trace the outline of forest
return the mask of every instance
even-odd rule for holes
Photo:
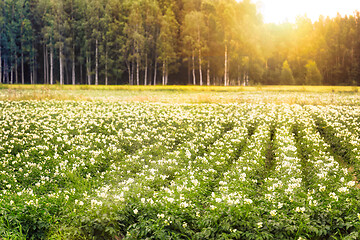
[[[265,24],[256,4],[248,0],[239,1],[231,0],[1,0],[0,5],[0,84],[68,84],[113,85],[117,84],[140,85],[219,85],[223,86],[268,85],[360,85],[360,14],[358,10],[349,16],[343,16],[339,14],[334,18],[320,16],[314,24],[307,16],[299,16],[295,23]]]

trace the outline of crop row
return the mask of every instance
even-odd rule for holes
[[[347,165],[354,174],[359,178],[360,174],[358,171],[360,164],[360,145],[359,132],[360,130],[358,121],[359,119],[359,113],[357,108],[349,107],[345,107],[342,109],[334,106],[329,108],[319,107],[308,107],[309,111],[315,119],[315,122],[320,133],[324,138],[325,140],[330,146],[334,155],[342,165]]]
[[[131,104],[96,102],[34,102],[30,101],[16,102],[0,102],[0,164],[0,236],[14,239],[15,235],[38,239],[111,239],[115,238],[138,239],[274,239],[297,239],[301,238],[318,239],[347,236],[356,238],[360,229],[359,191],[356,173],[359,169],[356,141],[348,141],[355,138],[356,125],[349,121],[342,121],[340,116],[357,119],[358,112],[356,107],[320,107],[292,105],[249,104],[233,105],[206,105]],[[343,147],[350,157],[342,157],[336,146]]]

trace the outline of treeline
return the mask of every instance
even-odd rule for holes
[[[0,83],[91,84],[128,84],[132,85],[177,84],[212,85],[287,84],[360,85],[360,18],[358,10],[351,16],[338,16],[332,19],[320,17],[314,24],[306,16],[298,18],[295,24],[264,24],[255,4],[248,0],[240,2],[233,0],[1,0],[0,8]]]

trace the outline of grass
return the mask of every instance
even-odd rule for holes
[[[163,85],[150,86],[114,85],[57,85],[48,85],[42,84],[28,85],[16,84],[10,85],[0,84],[0,89],[11,89],[34,90],[113,90],[142,91],[168,91],[203,92],[248,92],[261,91],[284,92],[314,92],[318,93],[341,92],[358,92],[360,89],[360,87],[350,86],[316,86],[294,85],[271,85],[241,86],[205,86],[171,85],[161,86]]]
[[[98,101],[143,102],[174,103],[193,103],[197,104],[208,103],[247,103],[298,104],[303,105],[307,104],[320,105],[360,105],[360,100],[359,87],[339,86],[254,86],[243,87],[205,86],[139,86],[117,85],[106,86],[102,85],[21,85],[0,85],[0,100],[20,101],[25,100],[36,100],[40,101],[51,100],[58,100],[65,101],[69,100],[86,101]]]

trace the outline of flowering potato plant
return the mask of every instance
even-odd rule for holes
[[[325,106],[252,103],[234,104],[183,104],[127,103],[104,101],[0,101],[0,238],[5,239],[223,239],[356,239],[360,237],[360,192],[359,188],[360,144],[360,108],[356,106]]]

